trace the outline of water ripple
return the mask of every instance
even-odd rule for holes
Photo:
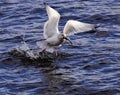
[[[43,34],[43,27],[44,23],[47,19],[46,11],[45,10],[42,1],[38,0],[32,1],[34,0],[0,0],[0,61],[0,94],[3,95],[31,95],[29,94],[36,95],[119,95],[120,91],[120,63],[119,65],[120,57],[120,41],[119,39],[120,35],[119,30],[120,32],[120,26],[119,28],[120,20],[119,22],[120,16],[120,2],[117,0],[106,0],[102,1],[98,0],[75,0],[77,1],[71,0],[66,1],[64,0],[52,0],[54,1],[46,0],[47,3],[60,12],[61,16],[60,24],[59,28],[62,30],[67,20],[72,19],[95,24],[99,24],[102,26],[95,32],[82,34],[78,34],[71,37],[73,42],[73,46],[69,45],[66,41],[61,48],[58,48],[59,54],[58,58],[56,60],[50,59],[50,62],[47,57],[45,60],[37,59],[32,60],[24,54],[29,53],[32,57],[35,53],[38,54],[40,50],[36,47],[36,41],[43,39],[42,32]],[[32,50],[30,52],[26,50],[22,55],[18,51],[16,52],[14,51],[16,46],[20,48],[26,44],[26,49]]]

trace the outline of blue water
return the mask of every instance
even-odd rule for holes
[[[101,24],[101,26],[96,32],[90,33],[80,34],[72,36],[71,38],[74,43],[72,47],[68,42],[64,43],[62,47],[57,50],[60,55],[57,59],[49,62],[43,61],[38,60],[34,62],[34,60],[27,59],[23,56],[18,57],[13,51],[16,46],[20,46],[24,41],[30,48],[35,50],[37,47],[35,43],[39,40],[43,39],[42,32],[43,34],[43,26],[47,18],[46,12],[43,4],[42,0],[0,0],[0,95],[120,95],[120,1],[118,0],[46,0],[47,3],[58,11],[62,16],[59,24],[59,28],[61,32],[67,20],[72,19],[84,22],[95,24]],[[50,65],[43,65],[49,63]],[[37,64],[43,64],[41,65]]]

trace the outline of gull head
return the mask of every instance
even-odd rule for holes
[[[72,42],[69,37],[65,36],[64,34],[60,33],[58,37],[60,39],[67,40],[71,43],[69,44],[72,44]]]

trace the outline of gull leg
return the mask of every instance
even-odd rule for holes
[[[57,51],[53,51],[55,52],[53,53],[55,58],[58,57],[58,52]]]
[[[45,56],[46,52],[46,48],[45,48],[41,51],[43,58]]]

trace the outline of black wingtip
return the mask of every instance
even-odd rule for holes
[[[43,3],[45,7],[47,5],[48,4],[44,1]]]
[[[101,25],[100,24],[96,24],[95,27],[95,28],[99,28]]]

